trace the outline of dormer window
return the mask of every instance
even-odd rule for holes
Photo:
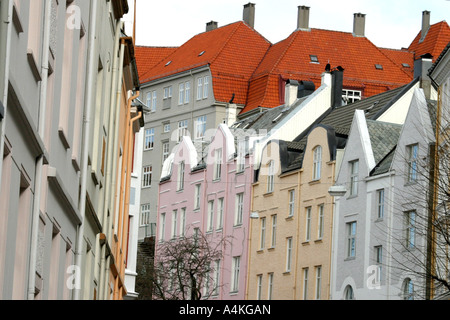
[[[310,55],[310,62],[313,63],[319,63],[319,61],[317,55]]]
[[[383,66],[379,64],[375,64],[375,68],[378,70],[383,70]]]

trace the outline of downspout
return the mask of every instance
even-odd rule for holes
[[[328,286],[328,290],[329,298],[327,299],[331,300],[332,296],[332,261],[334,253],[333,244],[333,229],[334,225],[335,203],[335,197],[331,196],[332,202],[330,228],[330,246],[329,265]],[[332,185],[334,185],[336,181],[336,161],[335,159],[332,165]]]
[[[41,155],[36,160],[34,187],[34,195],[33,202],[31,240],[30,244],[31,248],[30,255],[28,283],[28,300],[34,300],[35,296],[36,267],[37,259],[37,247],[39,230],[40,206],[42,183],[42,173],[44,157],[45,156]],[[45,134],[44,128],[45,124],[47,101],[48,69],[50,36],[51,18],[51,0],[46,0],[45,5],[43,48],[42,62],[41,66],[42,70],[42,78],[40,92],[40,98],[38,132],[40,137],[43,138]]]
[[[95,67],[96,42],[97,16],[97,0],[92,0],[90,10],[89,44],[88,49],[89,54],[86,89],[86,96],[83,121],[83,144],[81,174],[81,187],[79,208],[81,219],[81,223],[78,228],[75,253],[75,264],[78,270],[81,274],[83,259],[83,243],[85,220],[87,185],[88,158],[91,117],[91,111],[93,103],[93,83]],[[74,300],[81,300],[81,287],[75,288]],[[80,274],[77,275],[82,278]]]
[[[7,101],[8,97],[9,71],[10,60],[11,50],[11,33],[13,22],[12,24],[13,0],[8,1],[1,1],[0,5],[2,8],[1,13],[5,12],[6,16],[1,16],[2,23],[6,30],[6,37],[0,36],[0,48],[5,48],[5,57],[4,66],[5,68],[4,73],[3,84],[0,85],[0,89],[3,85],[3,92],[0,92],[4,107],[5,118],[7,114],[8,105]],[[0,180],[1,180],[3,160],[4,146],[4,139],[6,123],[4,118],[0,123]],[[3,10],[5,5],[7,6],[7,10]]]
[[[295,253],[295,262],[294,285],[294,290],[293,295],[294,293],[293,299],[296,300],[298,291],[297,288],[297,279],[302,276],[301,271],[302,270],[298,270],[298,263],[300,254],[299,253],[299,249],[301,241],[300,240],[300,225],[301,221],[300,216],[301,210],[300,206],[301,202],[300,200],[301,194],[301,179],[303,171],[302,167],[298,171],[298,180],[297,185],[298,183],[297,199],[294,203],[297,212],[297,216],[296,237],[297,237]],[[298,203],[298,206],[295,204]],[[295,216],[295,211],[294,214]]]
[[[112,167],[112,159],[115,155],[113,152],[114,135],[111,133],[118,130],[115,121],[115,117],[118,107],[117,103],[119,99],[115,98],[117,94],[117,84],[119,81],[117,75],[120,62],[120,70],[122,70],[124,53],[124,44],[120,44],[120,35],[123,25],[123,21],[118,21],[116,28],[115,41],[114,56],[112,74],[111,99],[111,109],[109,121],[108,150],[105,183],[105,201],[102,225],[106,236],[110,229],[107,228],[108,224],[108,209],[114,209],[114,202],[110,207],[111,191],[112,184],[109,184],[114,167]],[[101,250],[100,279],[100,283],[104,282],[106,258],[106,246],[104,245]],[[99,297],[103,297],[104,286],[100,285]],[[119,44],[120,46],[120,57],[116,56],[119,50]]]

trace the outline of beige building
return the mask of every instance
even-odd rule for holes
[[[306,145],[302,142],[270,141],[263,152],[258,181],[253,185],[253,212],[259,214],[259,219],[252,219],[249,273],[248,299],[296,300],[301,299],[329,299],[329,292],[332,215],[332,199],[327,192],[334,180],[336,148],[336,139],[331,128],[324,126],[317,126],[308,136]]]

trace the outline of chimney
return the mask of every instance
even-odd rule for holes
[[[332,84],[333,82],[332,89],[331,106],[333,109],[341,107],[343,104],[342,100],[343,84],[343,77],[344,69],[340,67],[337,67],[336,69],[331,72],[332,76]]]
[[[254,28],[255,22],[255,4],[253,3],[249,3],[245,5],[244,6],[243,17],[243,21],[252,28]]]
[[[309,30],[309,19],[310,7],[304,6],[299,6],[298,9],[298,20],[297,29],[308,30]]]
[[[433,58],[431,54],[428,53],[423,55],[418,59],[414,61],[414,78],[420,78],[420,87],[422,88],[427,99],[430,99],[431,91],[431,80],[428,75],[428,71],[432,66],[433,62]]]
[[[211,21],[206,24],[206,32],[211,31],[218,28],[218,23],[215,21]]]
[[[359,13],[355,13],[354,15],[353,34],[354,36],[365,37],[365,14]]]
[[[421,42],[424,39],[429,29],[430,25],[430,11],[423,11],[422,16],[422,21],[421,38]]]
[[[310,81],[300,81],[298,89],[298,93],[297,96],[298,98],[302,98],[306,96],[311,95],[315,90],[315,86],[314,82]]]
[[[299,85],[298,81],[294,80],[288,80],[286,81],[285,92],[285,103],[288,107],[292,105],[296,100],[298,95],[298,89]]]

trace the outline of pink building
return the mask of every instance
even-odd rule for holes
[[[164,164],[162,178],[160,182],[157,229],[157,252],[160,245],[167,241],[176,241],[185,236],[187,237],[197,232],[201,232],[212,245],[227,237],[228,244],[224,248],[220,259],[211,262],[211,276],[212,284],[205,281],[202,285],[211,289],[209,293],[203,288],[203,298],[213,300],[244,300],[246,288],[246,278],[248,258],[248,243],[251,197],[251,185],[253,181],[253,172],[252,157],[248,151],[248,143],[241,131],[234,134],[226,125],[221,124],[215,132],[209,144],[198,142],[199,147],[195,147],[190,137],[184,137]]]

